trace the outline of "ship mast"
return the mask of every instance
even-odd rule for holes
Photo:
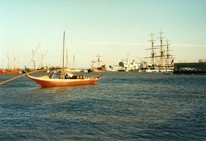
[[[151,36],[151,40],[149,40],[151,43],[151,48],[146,49],[149,50],[151,50],[151,57],[144,57],[147,58],[151,58],[151,63],[153,68],[155,69],[156,65],[157,66],[156,62],[156,58],[155,54],[156,56],[155,49],[157,49],[154,44],[155,41],[153,37],[154,37],[154,33],[151,32],[151,34],[148,34]]]
[[[40,69],[44,67],[44,64],[43,64],[48,52],[45,53],[47,54],[42,54],[42,58],[40,63],[38,67],[39,69],[40,67]]]
[[[101,56],[99,54],[95,57],[97,57],[97,67],[100,67],[100,62],[102,62],[100,59]]]
[[[169,41],[167,38],[167,51],[166,58],[167,62],[166,67],[167,70],[172,68],[172,60],[170,59],[173,59],[171,54],[170,53],[171,50],[169,50],[169,44],[170,46]]]
[[[33,61],[33,69],[36,69],[35,58],[38,48],[39,50],[40,44],[41,43],[39,43],[35,51],[32,49],[32,56],[31,61],[30,61],[28,66],[30,66]]]
[[[154,48],[155,50],[154,46],[154,42],[153,35],[155,34],[151,33],[150,36],[151,34],[151,54],[152,64],[154,68],[155,66],[155,53]]]
[[[160,31],[160,66],[162,70],[164,70],[165,64],[165,60],[164,59],[165,57],[164,50],[163,46],[166,46],[164,45],[163,44],[163,40],[162,33],[164,33]]]
[[[158,68],[159,71],[164,71],[166,70],[167,72],[168,67],[170,70],[172,66],[170,61],[171,57],[169,48],[169,40],[167,40],[167,44],[165,44],[163,43],[163,39],[164,37],[162,36],[163,32],[162,33],[160,29],[159,36],[160,36],[159,39],[159,43],[160,41],[159,45],[155,46],[154,43],[155,39],[154,41],[153,36],[154,34],[153,33],[149,34],[151,35],[151,48],[150,48],[146,50],[151,50],[151,57],[145,57],[147,58],[151,58],[151,62],[154,70],[155,69]],[[159,49],[158,48],[161,49],[159,51],[160,55],[156,55],[155,49]],[[166,46],[167,47],[166,54],[165,53],[164,46]],[[156,57],[157,58],[159,58],[157,63]],[[159,47],[157,48],[155,47]]]
[[[65,46],[65,32],[64,30],[63,37],[63,59],[62,57],[63,61],[62,64],[61,74],[60,78],[63,79],[64,79],[64,71],[65,73],[64,69],[65,71],[64,64],[64,52],[65,48],[64,50]]]
[[[7,52],[7,68],[9,71],[10,67],[10,54],[11,53]]]
[[[14,57],[14,70],[16,67],[16,57]]]
[[[75,54],[73,54],[73,69],[75,69]]]
[[[69,67],[68,56],[68,48],[66,48],[66,67],[70,68]]]
[[[166,52],[167,50],[166,59],[166,72],[168,70],[169,64],[169,56],[170,58],[169,51],[169,40],[167,38],[167,48]]]

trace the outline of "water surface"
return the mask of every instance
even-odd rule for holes
[[[156,140],[201,140],[206,140],[206,76],[196,75],[166,75],[158,73],[136,73],[132,72],[128,73],[123,72],[115,73],[106,72],[103,76],[98,85],[78,87],[54,88],[49,88],[43,89],[38,85],[29,79],[24,77],[0,86],[0,140],[72,140],[76,141],[83,140],[99,140],[105,141],[109,140],[118,141],[132,141],[141,140],[145,141]],[[0,82],[9,78],[13,76],[0,76]],[[99,75],[94,73],[89,75]]]

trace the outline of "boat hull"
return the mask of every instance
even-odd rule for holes
[[[7,70],[1,69],[0,72],[0,74],[12,75],[13,74],[21,74],[21,70],[19,69],[15,69]]]
[[[45,78],[39,77],[35,77],[28,75],[27,75],[28,77],[38,84],[41,85],[42,88],[49,87],[61,87],[76,86],[92,85],[95,85],[98,81],[101,78],[99,77],[95,77],[83,79],[55,79]]]
[[[105,72],[107,70],[101,69],[93,68],[92,72]]]
[[[106,72],[106,66],[104,65],[100,66],[102,67],[97,68],[93,68],[92,71],[93,72]]]
[[[82,71],[79,69],[66,69],[65,72],[72,73],[77,73]]]

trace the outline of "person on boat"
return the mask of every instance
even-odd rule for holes
[[[65,74],[65,79],[84,79],[84,76],[82,75],[76,75],[68,73]]]
[[[74,77],[75,75],[68,73],[65,74],[65,79],[74,79]]]
[[[54,70],[56,71],[51,72],[49,76],[50,79],[53,79],[60,78],[60,73],[61,75],[60,71],[56,70],[58,71]]]

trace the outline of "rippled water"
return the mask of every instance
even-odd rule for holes
[[[105,73],[100,81],[98,85],[66,88],[52,88],[42,89],[35,83],[25,77],[19,79],[9,83],[0,86],[0,140],[89,140],[117,141],[122,140],[127,141],[146,140],[181,140],[206,140],[206,76],[190,75],[171,75],[143,73],[122,73]],[[0,81],[7,79],[13,76],[0,76]]]

